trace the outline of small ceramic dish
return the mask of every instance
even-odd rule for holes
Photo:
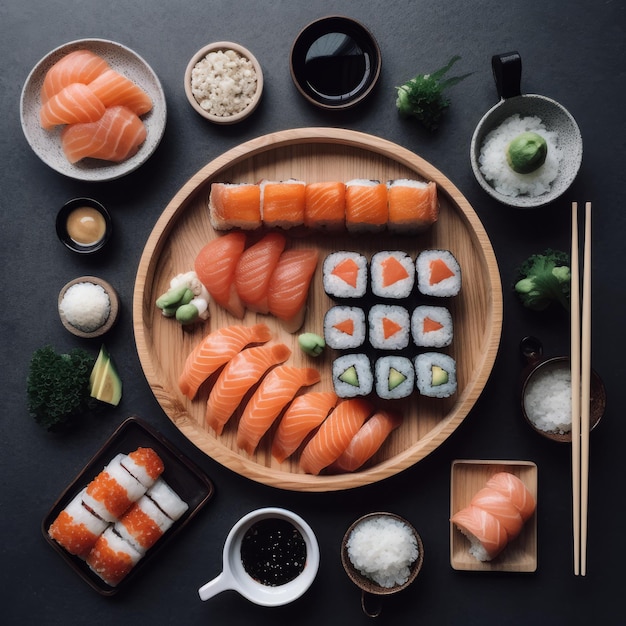
[[[166,100],[159,78],[145,60],[131,49],[119,43],[102,39],[80,39],[62,45],[45,55],[35,66],[28,76],[22,90],[20,104],[20,111],[22,128],[29,145],[41,160],[54,170],[73,179],[98,182],[116,179],[126,175],[138,168],[150,158],[158,146],[164,133],[166,121]],[[114,70],[118,71],[139,85],[152,99],[153,109],[141,117],[147,132],[147,137],[135,155],[119,163],[95,159],[85,159],[73,164],[68,161],[63,152],[60,138],[62,127],[57,127],[51,131],[43,129],[40,124],[39,112],[42,103],[40,93],[47,71],[58,61],[71,52],[83,49],[88,50],[104,58]]]
[[[63,205],[57,215],[56,222],[56,233],[61,242],[69,249],[79,254],[91,254],[102,249],[111,237],[113,226],[111,216],[105,207],[96,200],[88,198],[74,198]]]
[[[502,552],[493,560],[482,562],[473,557],[469,552],[470,542],[450,521],[450,558],[452,568],[456,570],[477,571],[534,572],[537,568],[537,513],[535,509],[534,514],[526,521],[519,535],[509,542]],[[469,505],[472,498],[485,484],[490,477],[499,472],[509,472],[518,477],[525,485],[537,503],[537,467],[535,463],[528,461],[498,460],[454,460],[451,470],[451,485],[450,516]]]
[[[318,571],[320,559],[319,547],[314,531],[299,515],[282,508],[268,507],[253,511],[244,516],[233,526],[226,539],[223,550],[223,570],[219,575],[202,586],[198,591],[201,600],[205,601],[226,590],[234,590],[250,601],[261,606],[272,607],[284,605],[292,602],[304,594],[314,581]],[[246,566],[253,565],[256,572],[256,562],[251,564],[245,560],[242,548],[250,536],[250,531],[259,537],[265,533],[256,525],[268,523],[267,528],[271,529],[274,523],[287,523],[293,533],[297,534],[305,549],[304,562],[300,573],[293,573],[291,579],[277,584],[266,584],[254,576],[254,571],[249,572]],[[274,547],[271,558],[281,558],[279,554],[287,549],[280,541],[274,544],[275,538],[270,542]],[[267,548],[249,558],[253,561],[259,556],[259,567],[269,559]],[[284,563],[275,562],[270,565],[271,570],[278,572],[285,569]],[[295,565],[296,559],[289,554],[282,555]],[[270,543],[265,544],[264,538],[258,541],[265,549]],[[288,538],[287,532],[282,538]]]
[[[113,326],[117,320],[120,307],[118,295],[114,288],[106,281],[100,278],[93,276],[82,276],[69,281],[61,290],[58,297],[58,308],[61,321],[64,327],[70,332],[76,336],[88,339],[100,337],[109,331]],[[73,285],[87,283],[100,286],[105,291],[108,296],[110,304],[110,308],[109,313],[106,319],[102,324],[92,331],[85,331],[73,325],[72,324],[62,309],[62,303],[67,292]]]
[[[570,430],[547,430],[539,426],[540,422],[536,408],[531,407],[527,401],[529,393],[535,384],[539,384],[538,391],[533,395],[538,395],[542,398],[546,398],[541,378],[547,376],[563,378],[558,374],[568,375],[571,371],[570,357],[560,356],[549,358],[543,357],[543,348],[541,342],[533,337],[524,337],[520,343],[520,351],[526,362],[522,375],[522,384],[520,402],[523,417],[533,430],[544,437],[558,442],[571,443],[572,439],[571,426],[571,418],[568,423]],[[598,374],[592,369],[590,388],[590,431],[593,431],[600,421],[604,413],[606,405],[606,392],[603,382]]]
[[[264,83],[262,68],[255,56],[246,48],[236,43],[225,41],[220,41],[206,45],[195,53],[188,63],[184,77],[184,87],[187,98],[194,110],[203,117],[217,124],[233,124],[244,120],[254,112],[260,103],[263,91]],[[192,74],[196,66],[204,61],[207,65],[207,72],[212,67],[208,57],[212,53],[233,53],[236,57],[249,61],[254,70],[255,86],[254,92],[247,93],[244,97],[249,100],[243,109],[230,113],[220,111],[219,107],[221,103],[208,91],[202,100],[194,92],[192,85]],[[239,82],[233,96],[242,99],[242,90],[246,90],[252,85],[248,78],[244,80],[240,77],[236,77]],[[221,76],[219,70],[216,75]]]
[[[158,555],[188,524],[209,501],[214,495],[214,486],[208,476],[160,433],[139,418],[131,417],[123,422],[68,486],[43,519],[41,528],[44,538],[61,557],[89,586],[102,595],[111,596],[125,589],[147,568],[151,567]],[[69,553],[48,535],[48,529],[60,513],[67,505],[104,467],[116,454],[132,452],[139,447],[150,447],[161,457],[164,464],[163,479],[188,505],[187,510],[146,553],[125,578],[115,587],[111,587],[92,571],[83,559]]]
[[[344,535],[341,546],[341,560],[345,571],[350,579],[361,591],[361,604],[364,613],[370,617],[378,617],[382,611],[382,597],[394,594],[407,588],[415,579],[421,570],[424,560],[424,546],[420,536],[412,525],[407,520],[396,514],[387,512],[374,512],[363,516],[353,522]],[[397,521],[405,525],[414,536],[417,548],[417,559],[410,564],[408,578],[404,583],[395,585],[391,587],[384,587],[363,574],[353,564],[349,555],[348,542],[354,530],[362,523],[379,518],[386,518]]]
[[[580,130],[574,118],[561,104],[545,96],[532,94],[521,94],[521,56],[516,52],[492,56],[492,67],[500,101],[485,114],[477,125],[471,141],[470,158],[472,169],[478,183],[491,196],[503,204],[518,208],[534,208],[546,205],[557,199],[570,187],[577,175],[581,165],[583,148]],[[550,185],[550,189],[541,195],[533,196],[526,194],[516,196],[506,195],[496,190],[481,171],[480,155],[486,136],[514,114],[519,114],[521,118],[535,116],[541,119],[547,131],[557,132],[558,144],[563,153],[556,178]],[[502,162],[506,162],[504,154]]]
[[[333,110],[350,108],[361,102],[372,92],[380,76],[382,63],[381,53],[378,43],[370,31],[357,21],[343,16],[329,16],[317,20],[304,27],[293,43],[290,56],[290,70],[293,81],[299,92],[311,103],[321,108]]]

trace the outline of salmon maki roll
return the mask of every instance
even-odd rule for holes
[[[88,50],[81,49],[69,53],[56,62],[46,73],[41,90],[42,104],[69,85],[73,83],[89,84],[99,75],[109,68],[108,62],[98,55]]]
[[[310,386],[320,381],[320,373],[312,368],[302,368],[285,365],[280,365],[268,373],[252,396],[245,408],[238,425],[237,438],[237,445],[251,455],[255,451],[260,440],[301,387]]]
[[[264,180],[260,183],[262,223],[268,227],[278,227],[288,229],[304,224],[306,184],[302,181],[293,179],[282,181],[272,181]]]
[[[335,406],[338,400],[336,394],[332,392],[320,392],[310,391],[295,398],[285,412],[275,433],[272,445],[272,455],[277,461],[282,462],[297,450],[308,434],[316,428],[324,421]]]
[[[375,413],[369,418],[350,441],[347,447],[333,464],[329,467],[329,471],[338,473],[355,471],[365,464],[380,448],[391,432],[402,424],[402,418],[398,413],[382,410]]]
[[[72,83],[45,101],[40,110],[40,123],[43,129],[49,130],[58,125],[94,122],[103,117],[106,108],[102,101],[94,94],[88,86],[81,83]]]
[[[474,506],[481,508],[496,517],[506,531],[509,540],[513,539],[521,532],[524,522],[519,511],[512,501],[508,496],[489,487],[484,487],[477,492],[473,497],[470,503]]]
[[[89,566],[104,582],[113,587],[117,586],[130,572],[143,555],[132,546],[132,545],[116,533],[113,527],[109,527],[98,539],[87,557],[86,562]]]
[[[62,149],[66,157],[71,163],[75,163],[85,158],[91,158],[114,162],[121,162],[131,157],[135,154],[146,139],[147,131],[141,119],[128,109],[120,106],[107,108],[101,118],[93,122],[72,124],[64,128],[61,134]]]
[[[250,326],[236,325],[221,328],[210,333],[201,340],[187,357],[183,370],[179,378],[179,387],[182,393],[190,399],[194,398],[201,384],[249,344],[258,343],[265,343],[271,339],[271,331],[267,325],[262,323]]]
[[[437,221],[439,213],[439,208],[436,183],[432,182],[427,182],[405,179],[399,179],[388,182],[388,230],[395,232],[405,232],[414,233],[424,231]]]
[[[536,506],[535,499],[522,480],[510,472],[498,472],[489,478],[486,484],[487,487],[494,489],[507,496],[517,508],[524,522],[526,522],[534,513]]]
[[[304,222],[306,227],[318,229],[339,230],[345,228],[345,202],[346,188],[344,182],[319,182],[306,184]]]
[[[373,412],[373,406],[367,401],[363,399],[352,398],[340,402],[333,410],[304,448],[300,458],[300,467],[306,473],[317,475],[325,468],[332,464],[344,451],[365,421]]]
[[[240,298],[248,309],[262,313],[269,313],[267,294],[271,276],[275,269],[286,244],[285,236],[278,232],[271,232],[264,236],[261,240],[245,249],[236,266],[234,279],[237,292]]]
[[[345,212],[346,228],[352,232],[382,231],[386,228],[388,217],[387,185],[378,181],[355,179],[346,183],[346,190],[345,201],[346,207]]]
[[[213,386],[208,398],[205,419],[205,423],[220,436],[225,425],[237,409],[248,391],[259,382],[270,368],[287,360],[291,354],[291,350],[284,344],[277,344],[269,346],[258,346],[245,349],[235,356],[227,363]]]
[[[153,105],[151,98],[141,87],[125,76],[114,70],[108,68],[87,85],[106,107],[116,106],[117,105],[126,107],[132,111],[138,116],[142,116],[151,110]]]
[[[261,194],[259,185],[248,183],[212,183],[209,199],[209,216],[211,224],[215,230],[229,230],[233,228],[239,228],[245,230],[252,230],[261,227]]]
[[[216,303],[227,310],[238,319],[242,319],[245,312],[245,307],[236,289],[235,278],[236,268],[246,245],[246,237],[244,233],[237,231],[223,235],[212,240],[203,247],[197,255],[194,263],[194,267],[197,277],[207,290]]]
[[[174,521],[167,516],[148,496],[144,495],[128,509],[115,525],[114,530],[121,538],[125,540],[142,555],[157,542],[168,529],[173,525]]]
[[[469,553],[480,561],[489,561],[493,559],[507,546],[508,536],[504,527],[494,515],[476,506],[470,505],[453,514],[451,521],[467,538],[470,543]]]

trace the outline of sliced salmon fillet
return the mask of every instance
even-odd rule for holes
[[[524,522],[519,511],[512,501],[509,496],[489,487],[484,487],[477,492],[473,497],[471,501],[472,505],[485,510],[497,518],[506,531],[509,539],[510,540],[516,537],[522,529]]]
[[[528,520],[534,512],[536,507],[536,503],[533,496],[522,480],[515,475],[509,472],[498,472],[490,477],[486,484],[486,486],[494,489],[509,497],[520,513],[524,522]]]
[[[237,409],[248,391],[257,384],[271,367],[287,360],[291,354],[291,350],[284,344],[280,344],[256,346],[244,349],[232,358],[225,366],[212,388],[208,398],[205,419],[206,424],[210,427],[220,436],[225,425]]]
[[[250,326],[240,325],[232,325],[218,329],[205,336],[191,352],[188,356],[179,379],[179,387],[182,393],[190,399],[194,398],[201,384],[215,372],[249,344],[258,343],[265,343],[271,339],[271,331],[267,325],[262,323]]]
[[[391,432],[402,424],[402,417],[395,412],[380,410],[369,418],[350,441],[347,447],[335,462],[330,466],[329,471],[340,473],[355,471],[368,461],[380,448]]]
[[[326,418],[339,399],[334,392],[309,391],[295,398],[285,412],[274,435],[272,446],[272,455],[277,461],[282,462],[297,450],[308,434],[321,424]]]
[[[106,108],[100,99],[90,90],[88,86],[81,83],[72,83],[49,98],[42,106],[40,110],[40,125],[47,130],[51,129],[58,125],[93,122],[98,120],[104,115]]]
[[[88,50],[81,49],[69,53],[56,62],[48,71],[45,76],[41,90],[42,104],[64,88],[73,83],[88,84],[109,67],[108,63],[100,56]]]
[[[334,409],[305,447],[300,458],[300,465],[303,471],[310,474],[318,475],[322,470],[330,465],[342,454],[365,421],[373,413],[373,406],[366,400],[359,398],[342,400]]]
[[[100,74],[92,81],[87,85],[92,91],[103,103],[107,107],[119,105],[124,106],[134,112],[137,116],[141,116],[150,111],[153,105],[151,98],[141,87],[125,76],[114,70],[109,68]]]
[[[388,219],[387,194],[386,184],[371,180],[371,184],[354,183],[350,182],[346,184],[346,226],[349,231],[364,231],[381,230],[386,226]]]
[[[332,181],[326,182],[309,183],[306,187],[304,221],[305,226],[312,228],[325,228],[331,230],[339,230],[345,226],[345,183]]]
[[[234,280],[237,265],[246,245],[246,237],[244,233],[237,231],[233,231],[212,240],[203,247],[195,258],[194,268],[199,280],[203,283],[216,303],[226,309],[236,317],[240,319],[244,317],[245,307],[237,292]]]
[[[79,161],[84,158],[92,158],[115,162],[121,162],[133,156],[145,140],[147,132],[142,120],[126,107],[111,107],[106,110],[100,119],[94,122],[78,124],[72,124],[64,128],[61,134],[62,147],[67,159],[72,163]]]
[[[260,186],[252,183],[212,183],[209,201],[209,215],[212,226],[217,230],[228,230],[236,227],[245,230],[255,229],[261,227],[261,197]]]
[[[269,227],[290,228],[304,224],[305,201],[306,187],[305,182],[296,180],[272,181],[263,180],[260,184],[261,194],[261,212],[263,224]]]
[[[496,517],[483,509],[470,504],[453,515],[451,520],[468,539],[471,545],[469,552],[480,561],[489,561],[493,559],[506,547],[508,540],[507,532]]]
[[[259,442],[286,406],[294,397],[301,387],[310,386],[320,381],[320,373],[312,368],[304,368],[285,365],[280,365],[268,373],[250,399],[245,408],[239,422],[237,434],[237,445],[249,454],[253,454]]]
[[[388,189],[389,228],[394,231],[407,230],[411,232],[418,232],[426,229],[437,221],[439,213],[439,208],[436,183],[430,182],[420,185],[414,184],[391,184]]]

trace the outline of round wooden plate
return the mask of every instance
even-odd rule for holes
[[[264,135],[232,149],[207,164],[184,185],[167,206],[150,235],[139,264],[134,293],[133,314],[136,343],[143,370],[159,404],[178,429],[202,451],[231,470],[256,481],[279,488],[304,491],[324,491],[348,489],[376,482],[408,468],[437,448],[463,421],[482,392],[495,360],[502,328],[502,291],[496,259],[488,237],[476,213],[459,191],[443,174],[417,155],[395,144],[373,136],[348,130],[325,128],[301,128]],[[418,178],[437,182],[440,202],[440,219],[432,229],[418,236],[323,235],[311,231],[307,236],[289,237],[288,247],[318,247],[321,259],[335,249],[354,249],[369,255],[382,249],[402,249],[414,255],[424,248],[449,248],[461,263],[464,287],[457,297],[445,300],[453,315],[455,338],[448,351],[457,361],[458,393],[446,400],[427,399],[416,393],[394,404],[404,415],[403,425],[396,429],[364,469],[350,474],[311,476],[300,471],[297,453],[280,465],[270,454],[271,431],[262,440],[253,457],[236,447],[237,416],[232,417],[219,437],[203,425],[210,380],[191,402],[178,390],[178,379],[187,355],[208,331],[239,321],[212,303],[210,320],[185,330],[176,321],[163,317],[154,300],[167,290],[172,276],[192,269],[196,253],[211,239],[218,236],[209,223],[208,200],[211,182],[256,182],[263,178],[278,180],[293,177],[309,182],[329,180]],[[275,339],[287,343],[294,352],[287,363],[319,368],[323,379],[313,389],[332,389],[330,372],[333,350],[315,359],[304,354],[297,345],[297,336],[285,331],[277,319],[248,312],[243,323],[266,322],[274,331]],[[321,261],[311,286],[305,323],[300,332],[309,331],[321,333],[324,313],[333,304],[321,288]]]

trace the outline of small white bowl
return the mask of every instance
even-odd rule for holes
[[[258,106],[262,95],[264,83],[262,69],[256,57],[246,48],[236,43],[225,41],[210,43],[196,52],[188,63],[185,73],[184,80],[185,93],[190,104],[199,115],[217,124],[232,124],[242,121],[252,114]],[[252,62],[256,75],[256,91],[250,103],[242,110],[231,115],[221,116],[210,113],[202,107],[192,92],[192,72],[197,63],[201,61],[211,52],[225,51],[230,49]]]

